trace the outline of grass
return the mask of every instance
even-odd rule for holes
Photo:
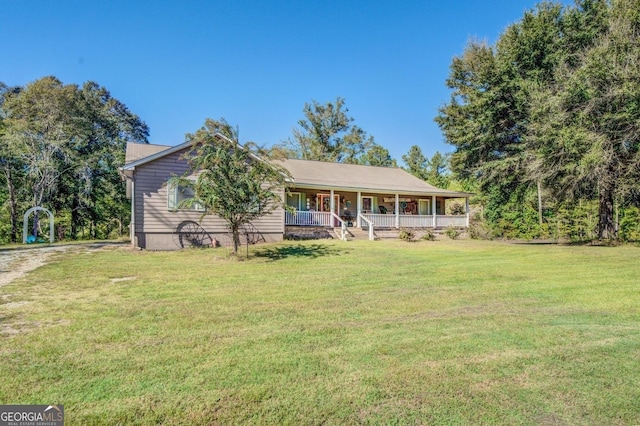
[[[67,424],[444,424],[640,424],[640,248],[510,244],[464,240],[409,243],[401,241],[291,242],[253,247],[249,261],[231,261],[216,250],[191,250],[167,253],[113,249],[57,255],[55,261],[11,285],[0,288],[0,360],[0,404],[64,404]]]

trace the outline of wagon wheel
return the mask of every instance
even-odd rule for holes
[[[256,244],[260,242],[266,242],[265,238],[255,226],[249,223],[242,226],[239,230],[239,251],[244,247]],[[224,247],[230,252],[233,248],[233,235],[231,232],[227,232],[223,237],[221,244]]]
[[[253,245],[262,242],[266,242],[265,238],[255,226],[251,223],[247,223],[241,228],[240,233],[240,239],[242,244]]]
[[[174,235],[174,241],[179,248],[200,247],[210,247],[214,245],[213,242],[214,241],[204,228],[196,222],[192,221],[183,221],[175,228]]]

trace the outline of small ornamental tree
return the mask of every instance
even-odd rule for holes
[[[182,201],[180,207],[190,207],[197,204],[204,209],[203,216],[216,215],[225,221],[233,239],[233,251],[236,255],[240,244],[240,228],[284,205],[281,194],[286,185],[289,175],[287,171],[256,156],[256,147],[249,143],[242,146],[235,140],[237,133],[223,119],[219,121],[207,119],[204,126],[195,133],[187,135],[187,139],[193,142],[191,149],[186,154],[191,169],[184,176],[172,178],[170,184],[191,188],[193,192],[193,197]],[[189,175],[197,177],[195,181],[188,179]]]

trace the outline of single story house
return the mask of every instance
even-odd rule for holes
[[[343,239],[359,233],[361,237],[373,239],[376,232],[406,228],[426,228],[467,227],[469,222],[469,194],[437,188],[413,176],[402,169],[293,159],[282,160],[281,164],[292,176],[288,193],[283,190],[282,196],[291,211],[279,208],[251,224],[251,232],[265,242],[281,241],[287,233],[294,233],[298,230],[323,229]],[[178,201],[190,195],[166,183],[173,175],[182,175],[188,171],[188,162],[183,156],[190,148],[190,142],[171,147],[147,144],[127,144],[125,165],[119,170],[126,182],[127,195],[131,200],[131,240],[134,247],[156,250],[178,249],[188,244],[206,244],[217,241],[224,241],[228,234],[224,221],[212,215],[202,216],[202,211],[195,206],[190,209],[177,209]],[[464,214],[447,214],[446,202],[455,199],[464,206]]]

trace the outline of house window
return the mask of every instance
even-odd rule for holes
[[[377,208],[377,198],[372,196],[364,196],[361,198],[362,202],[362,213],[374,213]]]
[[[261,210],[261,205],[258,198],[255,198],[247,203],[245,207],[245,212],[250,213],[259,213]]]
[[[203,205],[199,203],[196,203],[189,207],[180,207],[180,204],[185,200],[193,198],[195,194],[192,188],[187,187],[173,184],[169,182],[168,187],[168,210],[184,210],[203,211],[205,210]]]
[[[292,192],[286,195],[287,201],[287,206],[293,207],[294,209],[299,210],[303,210],[303,207],[302,194],[298,192]]]
[[[421,215],[429,215],[430,213],[430,208],[431,200],[425,199],[420,199],[418,202],[418,214]]]

